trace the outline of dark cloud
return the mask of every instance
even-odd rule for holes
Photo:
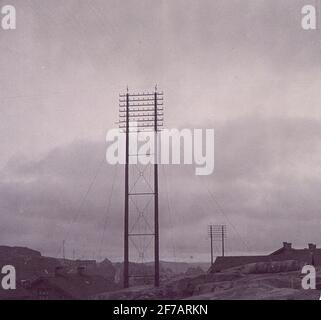
[[[307,241],[318,241],[320,223],[318,209],[320,182],[317,176],[319,160],[318,122],[310,119],[271,119],[244,117],[216,126],[216,165],[214,174],[209,177],[196,177],[192,166],[165,166],[160,168],[161,225],[162,253],[164,257],[172,257],[175,248],[177,257],[184,259],[190,255],[201,258],[205,257],[207,252],[206,227],[209,222],[227,224],[229,235],[228,246],[231,251],[236,252],[273,250],[283,240],[288,240],[304,246]],[[116,259],[121,257],[122,248],[123,206],[123,168],[119,165],[108,218],[106,210],[116,168],[102,162],[106,145],[90,142],[76,142],[65,147],[57,148],[38,161],[12,160],[4,170],[5,178],[0,187],[0,194],[2,206],[2,240],[14,243],[26,243],[33,247],[40,248],[49,254],[58,253],[62,239],[66,238],[76,251],[84,255],[97,254],[107,217],[102,253]],[[96,179],[83,205],[82,200],[96,174]]]

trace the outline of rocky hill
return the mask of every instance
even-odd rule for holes
[[[151,286],[142,286],[108,293],[94,297],[97,299],[118,299],[125,300],[162,299],[225,300],[242,300],[246,299],[255,300],[317,300],[320,298],[321,280],[321,270],[318,271],[317,284],[317,290],[303,290],[301,284],[302,277],[300,269],[293,260],[282,265],[270,265],[256,264],[246,265],[240,268],[230,269],[220,273],[208,273],[195,276],[181,276],[163,283],[158,289]]]

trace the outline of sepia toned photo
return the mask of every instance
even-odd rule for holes
[[[0,0],[0,268],[0,300],[85,300],[111,302],[109,316],[152,319],[177,315],[209,316],[215,307],[213,300],[321,300],[321,76],[321,1],[314,0]]]

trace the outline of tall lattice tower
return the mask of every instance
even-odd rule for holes
[[[163,93],[158,91],[156,85],[154,93],[129,93],[127,88],[127,93],[119,95],[119,127],[126,136],[125,184],[124,239],[124,288],[129,287],[131,278],[154,278],[154,282],[155,286],[159,286],[159,215],[158,192],[158,133],[163,125]],[[131,144],[135,144],[136,147],[147,132],[153,132],[154,142],[153,154],[147,152],[141,155],[134,147],[134,153],[131,152]],[[148,256],[153,256],[154,264],[154,274],[143,274],[131,267],[130,262],[138,262],[142,263],[147,262]],[[154,159],[153,163],[142,164],[139,158],[153,155]],[[151,248],[154,242],[153,251]],[[135,158],[136,161],[130,161]],[[136,258],[138,253],[138,261]]]

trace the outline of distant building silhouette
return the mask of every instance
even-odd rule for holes
[[[209,270],[210,273],[220,272],[227,269],[241,266],[254,263],[267,262],[295,261],[299,263],[313,265],[317,266],[321,266],[321,249],[317,248],[315,244],[308,244],[308,248],[301,249],[297,249],[293,248],[291,243],[284,242],[282,247],[268,255],[244,256],[233,256],[217,257],[213,265]]]

